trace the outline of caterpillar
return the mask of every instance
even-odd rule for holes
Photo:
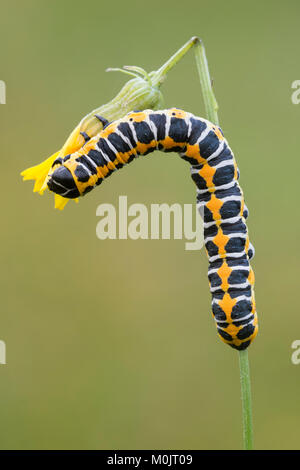
[[[202,118],[176,108],[158,111],[148,110],[130,112],[123,118],[110,123],[106,123],[102,131],[92,139],[85,135],[86,143],[80,150],[53,163],[54,170],[47,183],[50,190],[66,198],[76,198],[89,192],[111,174],[139,156],[148,154],[157,149],[166,152],[176,152],[191,165],[191,176],[197,188],[197,206],[204,223],[204,233],[205,249],[209,260],[208,277],[212,300],[212,311],[216,324],[218,334],[223,341],[238,350],[246,349],[255,337],[258,330],[258,325],[254,294],[254,274],[249,262],[254,254],[254,249],[249,240],[246,222],[248,210],[245,204],[242,190],[238,182],[239,172],[233,153],[224,136],[221,128]]]

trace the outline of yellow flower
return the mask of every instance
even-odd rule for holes
[[[95,137],[103,129],[103,124],[97,115],[110,122],[117,119],[121,118],[129,112],[135,109],[143,110],[149,108],[154,110],[163,107],[163,98],[159,89],[165,74],[165,69],[160,69],[156,72],[152,72],[148,75],[142,68],[134,67],[124,67],[126,70],[117,69],[135,77],[127,82],[115,98],[108,103],[93,111],[83,118],[70,135],[63,147],[57,152],[38,165],[28,168],[21,173],[24,181],[29,180],[34,180],[35,182],[33,191],[42,195],[47,188],[47,183],[55,168],[52,168],[53,162],[58,158],[62,158],[79,150],[85,143],[86,134],[90,138]],[[62,210],[69,200],[59,195],[55,194],[55,208]],[[78,203],[78,198],[74,200]]]
[[[47,182],[49,178],[53,171],[52,166],[53,162],[58,158],[64,158],[65,156],[74,152],[81,148],[85,141],[80,132],[80,123],[73,131],[62,148],[62,149],[55,153],[40,164],[36,165],[25,170],[21,174],[23,177],[23,181],[30,180],[34,180],[35,182],[33,191],[38,193],[42,195],[47,188]],[[69,200],[59,195],[55,194],[55,208],[62,210],[65,206]],[[78,198],[74,201],[78,202]]]

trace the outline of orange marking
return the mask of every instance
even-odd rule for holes
[[[125,152],[117,152],[116,154],[116,158],[118,161],[120,163],[124,165],[127,162],[123,159],[123,155],[127,155],[123,153]]]
[[[255,279],[254,272],[252,268],[250,268],[250,272],[248,278],[249,283],[252,285],[254,285]]]
[[[193,145],[189,145],[188,143],[187,148],[185,154],[185,155],[198,161],[200,165],[201,164],[206,164],[207,162],[207,160],[202,157],[201,156],[199,150],[199,145],[197,144]]]
[[[187,114],[186,113],[185,111],[179,109],[173,108],[172,108],[167,111],[167,112],[169,116],[174,117],[181,118],[185,118]]]
[[[213,177],[216,171],[216,169],[212,167],[208,164],[205,164],[201,170],[199,170],[199,175],[203,178],[205,179],[207,187],[211,187],[214,186],[213,181]]]
[[[127,118],[129,119],[133,119],[133,121],[137,122],[141,122],[145,120],[147,116],[145,112],[138,112],[136,113],[130,113]]]
[[[225,330],[227,333],[234,337],[236,337],[237,334],[242,327],[243,326],[236,326],[232,324],[230,324]],[[235,338],[234,339],[236,341],[240,341]]]
[[[255,298],[254,291],[252,291],[252,296],[251,300],[252,306],[252,314],[253,312],[256,316],[256,303]]]
[[[218,302],[218,304],[224,312],[229,323],[230,321],[231,323],[231,315],[233,306],[237,303],[236,299],[232,299],[228,293],[225,293],[225,294],[222,300]]]
[[[86,182],[80,182],[77,180],[76,182],[78,190],[80,193],[82,195],[85,189],[89,186],[94,186],[96,182],[96,180],[94,181],[95,178],[94,177],[92,181],[92,177],[90,177],[90,179]]]
[[[147,152],[150,148],[155,148],[156,146],[156,142],[157,141],[153,140],[149,143],[151,144],[145,144],[138,141],[137,140],[137,144],[135,150],[142,155]]]
[[[217,273],[220,277],[222,279],[222,283],[221,286],[222,290],[227,291],[229,287],[228,279],[232,271],[232,269],[228,267],[228,265],[226,261],[224,261],[222,265],[218,270]]]
[[[219,254],[221,255],[225,255],[226,253],[225,247],[229,239],[229,237],[223,233],[222,229],[219,228],[218,231],[217,235],[215,236],[213,240],[214,244],[218,247]]]
[[[241,207],[240,214],[242,217],[244,210],[245,202],[243,198],[242,198],[241,203]]]
[[[214,220],[220,220],[221,218],[219,211],[223,204],[224,203],[213,194],[211,197],[211,199],[206,205],[206,206],[211,212],[213,216]]]
[[[135,148],[131,150],[130,151],[125,153],[121,153],[123,159],[125,163],[127,163],[129,159],[132,155],[136,155],[136,150]]]
[[[108,173],[109,172],[109,168],[108,170],[107,165],[106,165],[102,167],[98,167],[97,169],[97,173],[99,177],[104,179]]]
[[[111,161],[107,163],[107,167],[111,170],[117,169],[116,168],[116,166],[114,166],[118,163],[117,159],[113,162],[111,162]]]
[[[234,179],[237,179],[238,173],[237,169],[238,171],[237,165],[235,159],[233,163],[234,165]]]
[[[168,136],[166,136],[165,139],[164,139],[160,141],[164,148],[167,149],[172,149],[170,148],[174,147],[178,145],[174,142],[174,140]]]

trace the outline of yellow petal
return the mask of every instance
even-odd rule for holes
[[[72,132],[65,143],[61,150],[61,152],[60,157],[63,158],[67,155],[71,154],[75,152],[81,148],[84,145],[85,141],[83,137],[80,133],[80,123]]]
[[[53,163],[58,156],[60,152],[57,152],[41,163],[25,170],[21,174],[24,181],[29,180],[35,180],[35,183],[33,191],[42,194],[46,187],[43,187],[49,172]]]
[[[69,199],[63,197],[57,194],[55,194],[55,209],[63,210],[65,206],[69,200]]]
[[[57,194],[55,194],[55,209],[62,210],[63,210],[65,206],[70,200],[71,199],[65,198]],[[77,197],[76,199],[73,199],[77,204],[79,201]]]

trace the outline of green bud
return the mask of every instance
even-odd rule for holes
[[[164,104],[163,96],[159,88],[160,84],[153,84],[151,77],[153,77],[153,73],[149,75],[144,71],[143,72],[144,76],[138,76],[128,81],[117,95],[117,96],[107,103],[94,110],[82,119],[80,126],[80,131],[86,133],[91,137],[92,137],[99,133],[104,126],[95,115],[100,115],[110,122],[122,117],[132,110],[157,109],[163,108]],[[133,75],[132,73],[128,73],[129,67],[124,70],[122,69],[108,69],[111,70],[118,70]],[[130,67],[130,70],[143,70],[137,67]]]

